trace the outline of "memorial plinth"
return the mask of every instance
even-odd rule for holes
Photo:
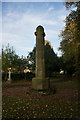
[[[42,26],[38,26],[36,29],[35,36],[36,34],[36,77],[32,79],[32,85],[33,89],[38,90],[44,90],[49,88],[49,83],[48,79],[45,78],[45,65],[44,50],[44,36],[45,38],[44,28]]]

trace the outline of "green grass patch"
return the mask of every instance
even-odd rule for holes
[[[2,84],[3,86],[8,85],[27,85],[32,83],[32,81],[22,80],[18,81],[12,82],[11,83],[6,81],[4,82],[2,82]]]
[[[56,78],[50,79],[50,84],[52,84],[56,86],[58,88],[80,88],[80,82],[79,84],[78,80],[69,80],[69,79],[65,81],[65,80],[60,77],[61,78]],[[2,83],[3,86],[14,85],[12,86],[17,85],[31,85],[32,83],[32,81],[20,80],[21,81],[11,82],[13,83],[6,82],[2,82]]]
[[[27,100],[27,98],[25,99],[20,99],[7,97],[3,96],[2,99],[2,116],[3,120],[8,119],[19,119],[23,120],[23,119],[40,118],[68,118],[68,120],[72,118],[76,118],[80,117],[78,101],[72,101],[74,102],[68,101],[66,99],[66,101],[59,99],[60,100],[56,99],[55,100],[51,99],[43,99],[37,98],[39,99],[33,99],[29,97]],[[65,81],[60,79],[60,82],[58,78],[55,78],[55,80],[53,79],[50,80],[51,85],[57,86],[55,87],[58,88],[79,88],[79,84],[77,83],[80,83],[76,80],[71,80]],[[11,83],[3,82],[3,86],[14,85],[27,85],[31,84],[31,81],[27,81],[23,80],[24,81],[16,81],[15,83]]]
[[[51,83],[56,86],[58,88],[80,88],[80,87],[77,80],[75,81],[65,81],[61,82],[60,80],[60,82],[56,82],[55,84],[55,82]]]
[[[43,100],[39,99],[19,99],[13,98],[15,99],[7,97],[3,97],[2,104],[2,118],[4,119],[8,118],[6,119],[22,119],[27,118],[25,119],[38,118],[78,118],[79,116],[78,102],[61,101],[57,100],[59,101],[54,101],[50,99]]]

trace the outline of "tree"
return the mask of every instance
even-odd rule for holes
[[[27,57],[28,68],[32,70],[34,72],[35,72],[36,60],[36,47],[34,47],[31,53],[30,51]]]
[[[14,49],[13,51],[13,47],[10,47],[9,44],[8,44],[5,49],[2,47],[2,69],[4,72],[8,72],[8,68],[11,67],[12,68],[13,67],[14,69],[16,62],[17,58],[18,60],[18,55],[16,55]],[[15,65],[14,63],[15,61]]]
[[[13,49],[13,47],[10,47],[9,44],[5,47],[7,48],[2,47],[2,71],[4,71],[5,75],[5,81],[7,78],[8,68],[12,68],[11,69],[13,73],[16,72],[14,73],[19,73],[23,72],[27,62],[26,58],[21,57],[23,58],[21,58],[17,55]]]
[[[54,72],[56,72],[60,70],[60,63],[59,62],[60,60],[54,52],[52,47],[51,49],[51,47],[48,42],[45,46],[45,68],[46,76],[52,76],[50,75]],[[31,51],[27,57],[29,62],[30,60],[31,62],[31,66],[29,67],[31,67],[33,71],[35,71],[36,57],[36,47],[34,47],[32,51],[32,53]]]
[[[13,47],[11,48],[9,47],[9,43],[4,50],[3,46],[2,49],[2,71],[6,72],[5,73],[5,79],[7,79],[7,76],[8,68],[10,68],[12,64],[13,57],[15,52],[14,53]]]
[[[45,46],[45,66],[46,76],[52,76],[50,75],[54,72],[58,72],[60,70],[59,61],[58,63],[59,60],[56,54],[54,52],[52,47],[51,49],[51,47],[48,42]]]
[[[75,3],[73,2],[69,3],[71,2],[66,2],[68,3],[65,3],[67,9],[71,9],[70,8],[72,9],[72,7],[76,7],[76,8],[75,10],[71,10],[71,12],[66,18],[65,22],[66,24],[64,29],[61,33],[62,40],[60,44],[60,48],[58,48],[62,51],[63,55],[63,58],[66,64],[66,68],[67,72],[73,74],[75,72],[77,73],[80,68],[79,62],[80,64],[79,57],[80,57],[79,54],[79,49],[80,45],[79,47],[80,41],[80,2],[75,2]]]

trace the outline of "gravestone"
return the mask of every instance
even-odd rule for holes
[[[42,26],[38,26],[36,29],[35,36],[36,34],[36,77],[32,79],[32,85],[33,89],[38,90],[44,90],[49,88],[49,83],[48,79],[45,78],[45,65],[44,50],[44,36],[45,38],[44,28]]]
[[[8,80],[9,82],[13,81],[11,79],[11,71],[9,70],[8,74],[9,72]]]

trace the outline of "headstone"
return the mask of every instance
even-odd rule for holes
[[[44,90],[49,88],[49,84],[48,79],[45,78],[45,66],[44,51],[44,36],[45,38],[44,28],[42,26],[38,26],[36,29],[35,36],[36,34],[36,77],[32,79],[32,85],[33,89],[38,90]]]
[[[10,69],[8,73],[9,73],[8,81],[12,82],[11,81],[11,72]]]

